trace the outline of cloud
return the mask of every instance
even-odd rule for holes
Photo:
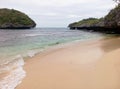
[[[67,26],[69,23],[80,20],[81,19],[89,17],[101,17],[105,15],[109,12],[109,10],[115,6],[115,3],[111,0],[23,0],[1,0],[0,4],[0,8],[13,8],[22,11],[26,13],[37,22],[38,26]],[[53,23],[50,22],[52,21]]]
[[[42,13],[37,15],[46,16],[57,16],[58,14],[59,13],[54,13],[51,12],[47,13]]]
[[[78,18],[82,16],[78,15],[72,14],[67,16],[69,18]]]

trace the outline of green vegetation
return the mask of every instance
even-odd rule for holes
[[[87,18],[89,19],[84,19],[78,22],[73,23],[68,26],[71,27],[75,27],[88,26],[93,26],[97,24],[102,20],[103,20],[103,18],[99,19],[95,18]]]
[[[112,0],[115,1],[116,3],[120,3],[120,0]]]
[[[105,25],[105,26],[110,27],[118,27],[120,24],[119,25],[120,21],[120,4],[117,5],[117,6],[108,13],[109,14],[105,16],[105,21],[104,19]]]
[[[12,28],[17,27],[19,28],[20,27],[30,27],[28,26],[35,27],[36,26],[35,22],[25,14],[19,11],[12,9],[8,9],[4,8],[6,9],[0,9],[0,28],[11,27],[11,28],[14,27]]]
[[[113,27],[113,29],[118,28],[120,28],[120,4],[118,4],[115,8],[110,11],[104,18],[96,19],[98,18],[92,18],[84,19],[78,22],[73,23],[69,25],[70,28],[79,27],[88,27],[86,28],[91,27],[98,27],[102,28],[100,27],[112,29]]]

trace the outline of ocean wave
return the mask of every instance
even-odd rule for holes
[[[0,79],[1,77],[0,82],[0,89],[14,89],[17,85],[21,83],[22,79],[24,78],[26,74],[24,70],[23,69],[24,62],[23,58],[19,55],[15,58],[15,60],[9,63],[2,66],[0,66]],[[6,74],[8,75],[3,76],[1,75]]]
[[[30,51],[28,51],[27,55],[28,57],[32,57],[36,55],[34,54],[37,54],[37,52],[32,50]]]
[[[23,36],[27,37],[31,37],[43,35],[50,35],[48,34],[26,34]]]

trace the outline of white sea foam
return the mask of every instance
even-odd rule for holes
[[[30,51],[26,54],[30,57],[36,56],[35,55],[37,52],[30,50],[32,51]]]
[[[49,35],[47,34],[26,34],[23,36],[27,37],[31,37],[43,35]]]
[[[8,74],[1,78],[0,81],[0,89],[15,89],[16,86],[21,83],[22,79],[24,78],[26,74],[24,70],[23,69],[24,61],[20,55],[18,56],[17,56],[15,60],[7,64],[5,64],[5,65],[0,67],[0,75],[4,73],[8,73]]]

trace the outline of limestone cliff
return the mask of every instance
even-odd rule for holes
[[[115,33],[113,32],[118,33],[120,33],[120,4],[118,4],[115,8],[110,11],[106,16],[100,19],[94,18],[90,18],[81,20],[81,21],[70,24],[69,25],[68,27],[71,29],[82,29],[86,30],[84,29],[89,30],[98,31],[102,32],[106,32]]]
[[[109,15],[106,15],[104,19],[104,23],[106,27],[115,28],[120,28],[120,3],[117,7],[116,5],[116,8],[112,9],[108,14]]]
[[[3,29],[25,29],[32,28],[36,26],[36,23],[29,17],[25,14],[19,11],[13,9],[9,9],[5,8],[4,9],[0,9],[0,28]]]

